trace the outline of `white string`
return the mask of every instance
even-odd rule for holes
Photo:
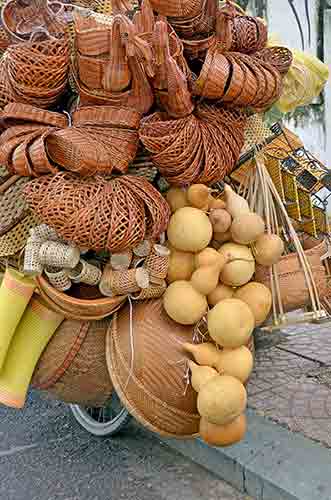
[[[128,378],[125,385],[124,390],[126,390],[128,385],[129,381],[133,374],[134,356],[134,348],[133,327],[133,308],[132,301],[130,296],[128,296],[129,306],[129,332],[130,340],[131,358],[130,369],[129,373]]]

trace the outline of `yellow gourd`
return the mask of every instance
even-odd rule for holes
[[[211,337],[216,343],[225,348],[236,348],[247,344],[255,326],[255,319],[248,305],[239,299],[231,298],[220,302],[209,311],[207,316],[208,330]]]
[[[251,251],[248,247],[235,243],[229,242],[222,245],[219,251],[220,254],[225,256],[228,260],[228,261],[220,272],[220,282],[232,287],[236,287],[241,286],[250,281],[255,271],[255,261]]]
[[[172,213],[173,213],[180,208],[182,208],[189,205],[188,204],[187,195],[186,191],[182,188],[175,187],[171,187],[166,194],[166,199],[170,207]]]
[[[168,286],[163,296],[163,302],[164,308],[170,318],[179,323],[185,325],[191,325],[198,322],[206,312],[208,306],[206,297],[197,292],[189,282],[185,281],[175,281]]]
[[[245,411],[247,403],[247,394],[244,385],[237,379],[230,376],[224,375],[222,376],[216,376],[210,379],[207,383],[203,385],[198,394],[197,402],[197,406],[199,414],[210,422],[220,426],[231,422]]]
[[[180,280],[190,280],[192,274],[194,270],[194,254],[192,253],[179,251],[171,248],[167,278],[168,283]]]
[[[220,270],[218,264],[217,266],[209,266],[201,267],[194,271],[191,278],[191,283],[195,290],[203,295],[207,295],[213,291],[217,286],[219,279]]]
[[[272,296],[271,292],[268,287],[260,283],[256,282],[251,282],[236,290],[234,297],[241,300],[247,304],[251,310],[254,316],[255,320],[255,325],[258,326],[262,324],[266,320],[269,315],[272,305]]]
[[[206,206],[208,210],[209,204],[209,189],[206,185],[202,184],[197,184],[190,186],[187,192],[187,197],[188,201],[191,206],[200,209],[205,208]]]
[[[246,214],[242,214],[234,219],[231,226],[231,230],[232,240],[237,243],[246,245],[254,242],[259,237],[264,233],[265,229],[265,225],[263,219],[258,215],[254,213],[250,213]]]
[[[179,250],[191,252],[198,252],[207,247],[212,237],[212,226],[207,215],[202,211],[196,208],[189,207],[185,207],[178,210],[171,216],[167,232],[169,241],[173,247]]]
[[[183,348],[188,352],[192,354],[195,360],[199,365],[215,367],[219,361],[220,350],[214,344],[209,342],[204,342],[206,343],[196,344],[184,343]]]
[[[249,206],[246,200],[242,197],[235,193],[229,185],[226,185],[224,189],[226,205],[227,210],[233,218],[235,218],[243,214],[246,214],[250,212]]]
[[[246,346],[242,346],[235,349],[223,349],[220,353],[218,362],[216,368],[220,374],[229,375],[233,376],[239,380],[243,383],[247,381],[253,369],[253,362],[254,364],[253,356],[250,350]]]
[[[201,438],[208,444],[212,446],[221,446],[223,447],[232,445],[241,441],[244,437],[246,433],[247,427],[247,423],[245,413],[236,418],[231,422],[227,424],[221,425],[214,424],[208,421],[206,418],[202,417],[200,421],[199,432]]]
[[[218,372],[214,368],[207,366],[200,366],[190,360],[188,364],[191,371],[191,384],[193,388],[196,392],[199,392],[203,386],[205,384],[211,379],[216,376],[218,376]]]
[[[224,209],[212,209],[209,216],[210,221],[213,227],[213,231],[219,233],[224,233],[229,230],[232,220],[231,215]]]
[[[226,202],[221,199],[217,199],[213,197],[210,194],[209,199],[209,209],[225,209],[226,207]]]
[[[253,246],[253,252],[257,263],[264,266],[270,266],[277,263],[280,259],[284,251],[284,244],[282,239],[278,235],[274,234],[261,234],[255,242]]]
[[[219,284],[208,296],[207,298],[209,305],[214,306],[221,301],[225,299],[231,298],[234,294],[235,293],[235,289],[233,288],[223,284]]]
[[[222,266],[222,263],[225,262],[220,255],[218,251],[212,248],[208,247],[203,250],[195,255],[195,259],[194,260],[196,269],[203,267],[218,266],[220,270]]]

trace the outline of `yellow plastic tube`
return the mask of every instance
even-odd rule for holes
[[[0,403],[13,408],[22,408],[25,403],[27,393],[35,367],[43,351],[54,333],[63,320],[63,316],[48,309],[41,298],[33,297],[30,302],[16,330],[11,343],[2,369],[0,373]]]
[[[5,360],[10,343],[17,327],[31,298],[36,285],[35,283],[31,278],[25,277],[20,273],[12,269],[7,268],[4,275],[0,289],[0,370],[3,365]]]

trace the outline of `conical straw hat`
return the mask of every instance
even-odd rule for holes
[[[150,430],[159,434],[172,437],[191,437],[198,432],[200,418],[196,408],[196,394],[187,382],[188,371],[187,364],[188,356],[182,347],[182,343],[192,341],[193,333],[193,328],[177,324],[168,317],[163,309],[162,300],[157,299],[142,302],[134,305],[130,311],[130,303],[114,316],[111,327],[107,335],[106,355],[109,372],[116,391],[129,412],[143,425]],[[129,320],[132,312],[132,322]]]

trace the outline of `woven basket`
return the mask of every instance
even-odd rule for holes
[[[43,108],[47,108],[56,103],[66,88],[69,70],[70,54],[68,39],[64,37],[58,40],[54,39],[36,42],[28,42],[11,46],[7,50],[3,68],[10,91],[16,102],[26,103]]]
[[[150,0],[153,10],[162,15],[168,17],[191,17],[198,14],[201,10],[203,2],[200,0]]]
[[[152,160],[154,164],[169,183],[177,185],[184,185],[194,183],[210,183],[222,180],[233,168],[239,157],[244,141],[245,115],[239,111],[231,111],[215,106],[204,104],[197,105],[194,114],[182,119],[170,120],[168,116],[161,113],[156,113],[142,119],[140,131],[140,139],[144,145],[152,154]]]
[[[160,193],[144,178],[136,176],[121,176],[108,181],[101,177],[81,179],[72,175],[62,173],[55,176],[43,176],[29,183],[25,189],[27,201],[34,213],[38,214],[43,221],[55,229],[57,233],[67,241],[73,242],[81,248],[87,248],[97,250],[103,250],[107,249],[112,252],[120,252],[134,247],[147,238],[157,239],[166,229],[170,215],[170,208]]]
[[[110,324],[110,320],[92,322],[65,320],[58,329],[42,354],[33,376],[32,385],[35,389],[45,391],[49,397],[69,403],[96,407],[103,406],[110,398],[113,387],[107,369],[105,353],[105,337]]]
[[[277,265],[277,271],[279,279],[280,293],[282,301],[284,312],[290,312],[304,307],[310,305],[311,301],[303,271],[300,264],[297,254],[293,253],[282,257],[280,261]],[[316,240],[315,244],[312,248],[305,250],[305,254],[310,266],[316,285],[321,300],[327,295],[328,289],[326,270],[321,262],[321,257],[326,251],[326,246],[325,242]],[[255,275],[255,280],[264,284],[271,289],[269,273],[269,268],[257,265]]]
[[[130,314],[128,306],[114,317],[111,328],[107,336],[107,349],[106,353],[108,369],[115,389],[121,400],[131,414],[143,425],[150,430],[166,436],[179,437],[193,437],[198,431],[200,417],[197,412],[196,405],[196,394],[190,386],[186,386],[185,376],[187,356],[181,347],[182,343],[192,338],[192,327],[187,327],[177,324],[168,318],[162,307],[162,300],[151,300],[134,305],[133,314],[133,343],[134,353],[132,371],[131,367],[130,334]]]
[[[289,70],[293,60],[293,56],[292,52],[288,49],[284,47],[278,46],[274,46],[272,47],[264,48],[264,49],[254,54],[254,57],[260,60],[267,62],[273,66],[284,76]]]
[[[64,20],[63,15],[64,9],[60,2],[50,2],[43,0],[34,0],[27,2],[20,2],[16,0],[8,0],[2,8],[1,16],[2,24],[7,32],[11,40],[15,42],[26,42],[38,27],[42,26],[53,36],[62,36],[64,29]]]
[[[119,309],[126,300],[126,296],[119,296],[112,298],[105,298],[89,299],[77,298],[62,292],[53,287],[44,277],[41,276],[36,278],[41,296],[42,296],[50,308],[63,314],[65,318],[90,321],[103,319]]]

